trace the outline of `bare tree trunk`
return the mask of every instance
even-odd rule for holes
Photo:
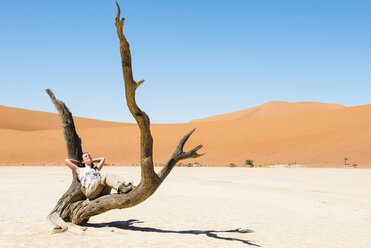
[[[55,98],[53,93],[49,88],[46,91],[53,103],[59,114],[62,125],[62,128],[69,158],[77,160],[81,160],[82,153],[81,140],[77,134],[75,128],[73,118],[71,113],[65,104],[61,101]],[[59,199],[55,207],[48,216],[48,220],[54,225],[53,230],[55,232],[62,232],[68,229],[65,221],[70,221],[70,219],[62,217],[62,213],[69,210],[69,206],[74,202],[87,199],[81,190],[81,184],[77,179],[77,175],[72,172],[72,182],[69,188],[65,194]]]
[[[64,231],[68,228],[65,221],[71,222],[78,224],[88,221],[90,217],[107,211],[113,209],[119,209],[132,207],[142,202],[152,195],[171,171],[178,161],[189,158],[193,158],[202,156],[196,152],[202,148],[202,144],[187,152],[183,151],[184,145],[194,131],[192,130],[182,138],[172,156],[159,173],[155,174],[153,162],[153,140],[150,130],[150,120],[146,113],[141,110],[137,105],[135,99],[135,95],[136,89],[145,81],[134,82],[131,63],[131,55],[129,45],[123,33],[124,18],[120,19],[120,7],[116,1],[118,11],[115,23],[120,44],[120,51],[122,62],[123,75],[125,84],[125,95],[128,108],[135,119],[140,129],[140,147],[141,181],[133,190],[126,194],[113,194],[101,196],[93,200],[87,200],[81,191],[81,186],[77,179],[77,177],[73,172],[73,178],[71,186],[65,194],[61,197],[56,206],[48,216],[48,220],[54,225],[54,232]],[[59,113],[61,120],[69,157],[73,159],[80,160],[82,153],[81,144],[81,140],[77,134],[74,125],[72,116],[70,112],[63,102],[55,98],[50,89],[46,90]]]

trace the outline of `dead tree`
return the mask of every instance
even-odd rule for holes
[[[125,88],[125,96],[128,108],[138,124],[140,131],[140,151],[141,181],[133,190],[126,194],[117,194],[103,195],[93,200],[87,200],[85,196],[81,191],[81,186],[75,173],[72,173],[72,182],[68,190],[58,201],[55,207],[48,216],[48,220],[53,226],[53,232],[61,232],[68,229],[66,222],[71,222],[75,224],[80,224],[88,221],[91,216],[97,215],[113,209],[120,209],[132,207],[144,201],[154,193],[174,167],[178,161],[189,158],[195,158],[204,155],[196,153],[203,147],[200,145],[187,152],[183,152],[183,147],[194,131],[193,129],[181,139],[175,151],[169,160],[157,174],[154,170],[153,157],[153,140],[150,130],[150,120],[146,113],[141,110],[136,103],[135,96],[136,89],[145,81],[134,82],[131,63],[131,55],[128,43],[123,33],[124,18],[120,18],[120,7],[116,1],[118,10],[115,23],[120,44],[120,50]],[[71,113],[64,103],[56,98],[50,89],[46,90],[58,112],[62,123],[62,127],[69,157],[76,160],[81,160],[82,150],[80,137],[76,134],[73,118]]]

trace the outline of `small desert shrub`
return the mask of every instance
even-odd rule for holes
[[[352,166],[353,168],[357,168],[357,164],[353,164]]]
[[[348,162],[348,158],[344,158],[344,161],[345,165],[348,165],[347,160]]]
[[[254,160],[249,159],[248,158],[245,162],[246,165],[250,167],[254,167]]]
[[[271,164],[269,163],[261,163],[263,164],[259,164],[258,167],[267,167]]]

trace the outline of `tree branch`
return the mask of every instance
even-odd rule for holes
[[[61,122],[65,141],[69,158],[80,160],[82,153],[81,140],[79,136],[77,135],[73,119],[71,113],[63,101],[58,100],[50,89],[46,89],[46,91],[58,112]],[[61,214],[73,202],[86,199],[86,197],[81,191],[81,186],[77,179],[77,175],[72,172],[72,182],[69,188],[59,200],[53,210],[48,215],[47,219],[53,226],[53,232],[62,232],[67,230],[67,226],[63,219],[61,218]]]
[[[157,181],[158,179],[153,167],[153,139],[150,130],[150,122],[149,118],[146,113],[141,110],[137,105],[135,99],[135,92],[138,86],[142,84],[145,80],[142,80],[137,83],[134,81],[131,63],[131,57],[130,48],[123,31],[124,18],[120,19],[120,13],[121,13],[119,5],[116,0],[117,9],[118,9],[115,23],[120,44],[120,51],[123,73],[124,80],[125,84],[125,92],[127,105],[132,115],[135,119],[140,129],[141,136],[140,141],[141,154],[140,152],[141,162],[142,174],[141,176],[145,183],[148,182]]]
[[[81,160],[82,153],[81,140],[79,136],[77,134],[72,116],[71,112],[70,111],[65,104],[65,103],[57,99],[56,98],[54,94],[50,89],[46,89],[46,91],[58,112],[61,122],[65,141],[67,146],[67,150],[69,158],[77,160]]]
[[[187,152],[183,151],[185,143],[186,143],[190,136],[194,133],[195,129],[193,129],[184,136],[180,141],[175,151],[170,159],[161,170],[158,174],[158,178],[159,177],[161,181],[163,181],[171,171],[178,161],[189,158],[196,158],[201,156],[205,154],[206,153],[200,154],[196,153],[204,146],[200,145],[199,145]]]

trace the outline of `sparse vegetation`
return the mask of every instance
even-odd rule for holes
[[[348,161],[347,163],[348,159],[349,158],[344,158],[344,161],[345,165],[349,165]]]
[[[254,167],[254,160],[249,159],[248,158],[245,162],[246,165],[250,167]]]
[[[178,163],[178,166],[181,167],[198,167],[201,165],[197,162],[193,162],[195,163],[185,163],[187,164],[183,163]]]
[[[270,166],[270,163],[261,163],[263,164],[259,164],[258,167],[266,167]]]
[[[357,164],[352,164],[353,169],[354,168],[357,168]]]

